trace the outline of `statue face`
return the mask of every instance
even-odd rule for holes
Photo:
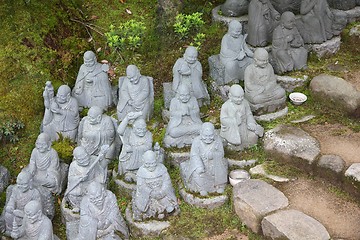
[[[254,56],[254,62],[257,67],[264,68],[268,65],[268,59],[266,58],[255,58]]]
[[[134,71],[130,72],[127,74],[127,77],[132,84],[137,84],[139,81],[140,77],[138,73]]]
[[[88,166],[90,163],[90,159],[86,152],[84,152],[84,153],[76,155],[74,155],[74,160],[79,164],[77,165],[84,166]]]
[[[93,67],[94,66],[96,62],[94,58],[84,58],[84,65],[87,67]]]
[[[191,96],[189,92],[183,92],[179,93],[179,98],[182,103],[186,103],[190,100]]]
[[[209,129],[206,129],[201,132],[201,139],[204,143],[209,144],[210,144],[214,141],[215,137],[215,135],[214,131],[213,131]]]
[[[102,115],[100,114],[93,114],[89,112],[88,116],[89,118],[89,123],[92,125],[96,125],[100,123],[102,118]]]
[[[240,105],[242,102],[244,98],[244,95],[236,93],[229,93],[229,97],[230,101],[238,105]]]
[[[134,129],[134,131],[135,135],[139,137],[143,137],[145,136],[147,131],[146,126],[145,124],[145,126],[141,124],[142,125],[137,126],[136,124],[133,129]]]
[[[283,21],[283,25],[285,28],[290,30],[294,28],[295,24],[295,19],[289,18],[288,18]]]
[[[239,26],[233,27],[229,29],[229,34],[234,38],[239,38],[241,35],[242,29],[240,24]]]
[[[150,158],[152,159],[146,159],[144,165],[145,168],[151,172],[155,171],[156,167],[157,167],[157,163],[155,157],[154,159]]]
[[[91,202],[97,206],[98,207],[102,207],[105,199],[105,192],[102,187],[97,187],[97,188],[90,192],[90,196],[89,197]]]
[[[40,153],[44,153],[50,150],[50,144],[43,139],[38,139],[40,140],[37,140],[35,144],[36,148]]]
[[[29,188],[29,183],[27,182],[21,182],[17,181],[17,185],[16,183],[18,190],[19,188],[20,192],[24,193],[28,191],[30,187]]]
[[[61,104],[63,104],[69,101],[70,99],[70,93],[58,93],[56,97],[57,102]]]
[[[27,217],[27,218],[31,224],[33,224],[37,222],[40,218],[42,214],[41,208],[39,211],[37,208],[30,208],[25,210],[25,214]]]
[[[190,64],[194,64],[197,60],[197,57],[198,55],[196,51],[188,51],[188,53],[187,51],[185,55],[184,58],[185,56],[185,61]]]

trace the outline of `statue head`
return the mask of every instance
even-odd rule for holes
[[[198,53],[197,49],[193,46],[188,46],[190,47],[187,47],[184,54],[184,58],[187,63],[192,64],[196,63],[198,55]]]
[[[54,97],[54,89],[52,85],[51,81],[47,81],[45,84],[45,90],[46,90],[49,97],[52,98]]]
[[[89,122],[91,125],[95,125],[100,123],[102,119],[102,115],[103,111],[102,108],[101,108],[97,106],[92,106],[89,110],[87,114],[89,121]]]
[[[136,119],[133,125],[133,130],[136,136],[140,137],[144,137],[146,135],[147,129],[146,123],[144,119],[143,118],[140,118]]]
[[[143,158],[144,166],[147,170],[151,172],[155,171],[155,170],[157,166],[156,155],[152,150],[148,150],[143,154]]]
[[[56,97],[56,99],[58,103],[63,104],[69,101],[71,97],[71,90],[69,86],[67,85],[61,85],[58,90]]]
[[[100,183],[95,180],[91,182],[88,187],[88,191],[87,191],[90,201],[99,208],[102,208],[105,200],[106,194],[104,186]]]
[[[36,149],[41,153],[48,152],[51,148],[51,139],[48,134],[44,133],[41,133],[37,138],[36,142],[35,143]]]
[[[39,200],[32,200],[26,204],[24,208],[24,212],[27,218],[31,224],[33,224],[41,219],[42,215],[43,215],[42,210],[42,206]]]
[[[140,71],[137,67],[138,66],[133,65],[129,65],[126,70],[126,73],[127,77],[132,84],[137,84],[139,82],[140,76],[141,76]]]
[[[254,62],[257,67],[264,68],[268,65],[268,57],[269,59],[268,52],[263,48],[257,48],[254,53]]]
[[[23,193],[27,192],[30,188],[30,187],[32,176],[29,172],[25,171],[21,171],[18,175],[16,181],[16,185],[19,190]]]
[[[191,94],[190,87],[186,84],[182,84],[178,87],[177,92],[178,98],[181,102],[186,103],[190,100],[191,96]]]
[[[290,30],[294,28],[295,24],[295,16],[292,12],[288,11],[284,12],[281,16],[281,22],[282,24],[285,28]]]
[[[229,23],[228,32],[233,38],[239,38],[241,36],[242,30],[242,26],[240,22],[236,20],[233,20]]]
[[[92,51],[86,51],[84,54],[84,65],[87,67],[93,67],[95,64],[97,60],[96,57],[95,53]]]
[[[213,124],[209,122],[205,122],[204,124],[203,122],[200,132],[200,136],[202,141],[206,144],[211,144],[215,139],[215,131],[214,126]]]
[[[73,151],[73,157],[75,161],[76,161],[79,166],[88,166],[90,163],[90,158],[89,154],[88,154],[83,146],[77,146]]]
[[[242,87],[238,84],[233,84],[235,85],[232,85],[229,91],[229,97],[230,101],[238,105],[240,105],[242,102],[244,98],[244,91]]]

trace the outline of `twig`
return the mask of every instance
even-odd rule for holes
[[[103,33],[95,28],[99,28],[99,27],[93,24],[86,23],[76,19],[72,19],[72,17],[70,20],[81,24],[85,26],[85,27],[90,29],[96,32],[102,36],[104,36],[104,33]]]

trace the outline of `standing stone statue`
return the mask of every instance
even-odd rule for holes
[[[142,116],[145,120],[149,120],[152,115],[154,99],[153,78],[151,77],[141,75],[140,70],[134,65],[129,65],[126,70],[126,76],[119,78],[119,99],[117,109],[118,120],[122,121],[129,112],[142,112]]]
[[[324,42],[329,39],[331,39],[333,35],[333,31],[332,26],[334,20],[334,16],[330,9],[330,8],[326,0],[302,0],[300,8],[301,19],[298,23],[298,28],[303,39],[305,43],[320,43]]]
[[[276,68],[277,72],[282,73],[294,70],[307,69],[307,58],[308,52],[304,47],[304,43],[302,38],[295,24],[295,16],[292,12],[286,11],[281,16],[281,20],[280,24],[276,27],[273,33],[272,48],[272,55],[276,63]]]
[[[210,193],[216,192],[222,194],[224,191],[227,183],[228,173],[228,163],[224,156],[224,151],[222,141],[220,137],[216,135],[213,124],[209,122],[204,122],[201,128],[200,136],[196,137],[193,141],[190,153],[190,159],[180,165],[183,181],[186,188],[187,189],[193,192],[199,192],[201,196],[206,196]]]
[[[222,4],[220,10],[221,8],[222,15],[229,17],[238,17],[246,14],[248,10],[249,0],[226,0],[224,4]]]
[[[51,100],[51,90],[47,89],[48,95],[44,92],[45,111],[43,125],[43,132],[47,133],[50,137],[52,141],[58,139],[59,137],[58,133],[62,134],[65,137],[69,138],[73,141],[75,141],[79,122],[79,109],[77,100],[71,96],[71,91],[70,87],[66,85],[60,86],[56,95],[56,98]]]
[[[123,144],[121,152],[119,157],[118,174],[123,175],[126,181],[131,182],[136,180],[136,173],[140,166],[143,164],[142,159],[143,154],[148,150],[151,150],[153,141],[152,137],[152,133],[146,128],[146,124],[145,119],[141,118],[142,112],[129,112],[119,126],[117,130],[118,133],[122,139]],[[128,127],[128,123],[132,123],[132,127]]]
[[[111,118],[105,114],[103,114],[103,111],[100,107],[94,106],[88,110],[87,116],[82,119],[79,125],[78,138],[78,145],[83,146],[88,154],[97,156],[99,154],[101,146],[108,145],[109,147],[105,157],[108,159],[113,159],[115,154],[116,142],[115,143],[116,131],[115,124]]]
[[[105,189],[103,185],[95,181],[94,181],[89,185],[87,193],[82,199],[80,207],[80,218],[78,240],[88,240],[92,239],[103,240],[120,240],[121,238],[117,235],[119,231],[123,235],[125,239],[129,239],[129,232],[125,222],[119,210],[116,197],[111,191]]]
[[[79,70],[75,85],[72,93],[74,97],[78,100],[80,107],[88,107],[97,106],[103,109],[107,109],[108,107],[112,105],[112,94],[111,85],[108,78],[108,74],[109,66],[105,64],[98,63],[95,53],[92,51],[86,51],[84,54],[84,62],[81,66]]]
[[[247,99],[250,105],[250,107],[254,115],[260,115],[274,112],[285,107],[286,105],[286,99],[285,90],[277,83],[273,68],[268,61],[269,56],[267,51],[263,48],[257,48],[254,53],[254,63],[248,66],[245,71],[245,99]]]
[[[166,147],[176,147],[181,148],[185,146],[190,146],[194,137],[198,136],[199,134],[202,122],[200,118],[200,112],[198,104],[195,97],[191,95],[191,93],[189,85],[183,84],[177,88],[177,92],[176,97],[171,100],[170,107],[170,120],[167,127],[165,137],[163,141]]]
[[[229,99],[222,106],[220,116],[221,127],[220,136],[226,140],[229,143],[236,146],[240,146],[242,149],[256,144],[258,140],[258,137],[262,137],[264,129],[259,125],[256,122],[251,111],[248,101],[244,97],[244,92],[241,86],[237,84],[231,86],[229,93]]]
[[[221,63],[225,66],[225,78],[224,83],[227,84],[231,82],[237,83],[241,80],[244,80],[244,72],[247,66],[253,62],[253,53],[248,47],[245,40],[248,34],[242,36],[242,26],[240,22],[233,19],[229,24],[228,33],[226,33],[222,39],[221,45],[220,58]]]
[[[183,84],[184,85],[188,85],[192,93],[198,101],[200,106],[209,104],[210,98],[206,86],[202,79],[202,67],[201,63],[197,60],[198,52],[196,48],[190,45],[185,51],[183,57],[178,59],[175,64],[173,68],[173,76],[172,91],[177,92],[178,87]]]
[[[45,108],[44,115],[41,125],[41,131],[43,131],[44,126],[49,125],[52,120],[53,116],[52,116],[53,114],[51,110],[51,106],[52,104],[55,100],[55,93],[53,85],[52,85],[51,81],[47,81],[45,84],[45,87],[43,92],[44,104]]]
[[[144,153],[143,158],[144,163],[139,169],[137,173],[137,182],[136,191],[133,197],[132,205],[133,217],[135,221],[141,221],[151,218],[163,219],[167,215],[176,213],[180,210],[177,201],[170,177],[165,166],[161,163],[157,163],[156,154],[150,150]]]
[[[277,25],[280,18],[280,14],[275,9],[269,0],[251,0],[248,11],[248,35],[247,42],[253,46],[260,46],[262,47],[267,45],[271,40],[272,32]]]
[[[82,197],[84,196],[88,187],[91,182],[96,181],[100,183],[105,185],[107,178],[107,168],[108,162],[104,157],[108,149],[108,145],[103,145],[98,157],[90,156],[86,151],[84,147],[80,146],[76,147],[73,152],[74,159],[73,160],[69,167],[68,180],[67,188],[64,196],[65,198],[72,208],[72,212],[79,212],[79,208]]]
[[[25,205],[24,210],[24,217],[20,226],[16,226],[11,233],[11,237],[15,239],[26,240],[53,240],[58,239],[53,233],[53,228],[51,220],[42,212],[42,208],[41,203],[38,198],[29,202]]]
[[[32,187],[31,182],[32,178],[31,174],[25,171],[21,171],[17,177],[15,186],[9,186],[7,192],[7,200],[3,210],[2,217],[5,223],[5,234],[9,236],[13,230],[14,226],[21,226],[22,222],[22,219],[24,215],[24,208],[26,204],[32,200],[41,200],[41,196],[39,191],[35,188]]]
[[[64,176],[61,176],[61,171],[59,159],[57,152],[51,147],[51,140],[49,136],[45,133],[41,133],[38,137],[35,144],[36,147],[33,150],[31,155],[29,164],[24,170],[29,172],[32,174],[34,183],[36,185],[42,186],[46,188],[50,191],[55,194],[60,194],[62,190],[62,180]]]

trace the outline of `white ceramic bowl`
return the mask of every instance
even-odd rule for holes
[[[307,100],[307,96],[305,94],[298,92],[294,92],[290,94],[289,97],[291,101],[294,105],[300,105],[306,101]]]
[[[229,173],[229,180],[231,185],[233,186],[238,183],[246,180],[250,179],[250,175],[246,170],[236,169],[238,170],[234,170]]]

